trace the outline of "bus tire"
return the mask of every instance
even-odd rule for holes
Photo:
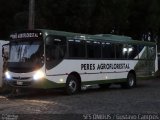
[[[136,78],[135,74],[131,73],[129,73],[127,77],[127,82],[121,84],[122,88],[128,88],[126,89],[134,88],[136,85]]]
[[[79,92],[81,87],[79,80],[73,75],[69,75],[67,79],[66,86],[66,93],[69,95],[75,94]]]

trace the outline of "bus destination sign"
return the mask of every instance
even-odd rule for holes
[[[13,39],[25,39],[36,38],[43,37],[40,35],[43,35],[39,32],[26,32],[24,33],[15,33],[10,35],[10,38]]]

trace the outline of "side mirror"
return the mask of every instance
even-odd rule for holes
[[[4,47],[2,47],[2,57],[4,57]]]
[[[2,57],[8,59],[9,55],[9,44],[6,44],[2,46]]]

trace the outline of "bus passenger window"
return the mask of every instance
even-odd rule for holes
[[[101,43],[100,42],[96,42],[95,40],[95,42],[89,41],[87,41],[87,57],[90,58],[101,58]]]
[[[121,44],[116,44],[116,58],[118,59],[122,59],[123,57],[123,45]]]
[[[66,48],[66,38],[62,36],[51,36],[53,35],[49,36],[46,40],[46,53],[47,69],[51,69],[52,68],[60,62],[62,61],[65,56]]]
[[[91,41],[87,41],[87,57],[90,58],[94,58],[94,50],[93,43]]]
[[[81,40],[69,40],[69,57],[82,58],[86,57],[85,56],[85,41]]]
[[[138,59],[138,54],[139,54],[137,45],[128,45],[128,59]]]
[[[127,59],[128,57],[128,45],[126,44],[124,44],[122,50],[122,57]]]
[[[94,42],[94,57],[97,58],[101,58],[101,43],[99,42]]]
[[[102,43],[102,57],[107,59],[111,59],[115,58],[115,49],[114,44],[108,43],[104,43],[106,42]]]

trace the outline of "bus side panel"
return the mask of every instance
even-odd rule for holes
[[[156,71],[155,72],[156,65],[157,67],[156,62],[156,58],[157,60],[156,53],[156,49],[153,49],[153,47],[147,47],[145,46],[142,51],[141,51],[139,55],[139,59],[137,64],[134,69],[136,71],[137,75],[137,77],[146,77],[153,76]]]
[[[63,80],[63,83],[65,83],[68,75],[73,72],[77,72],[80,75],[82,83],[83,82],[92,81],[111,80],[126,79],[129,71],[132,70],[134,70],[134,68],[138,61],[136,60],[132,61],[128,60],[127,61],[123,60],[63,60],[61,63],[52,69],[48,70],[46,70],[47,78],[49,80],[57,83],[61,83]]]

